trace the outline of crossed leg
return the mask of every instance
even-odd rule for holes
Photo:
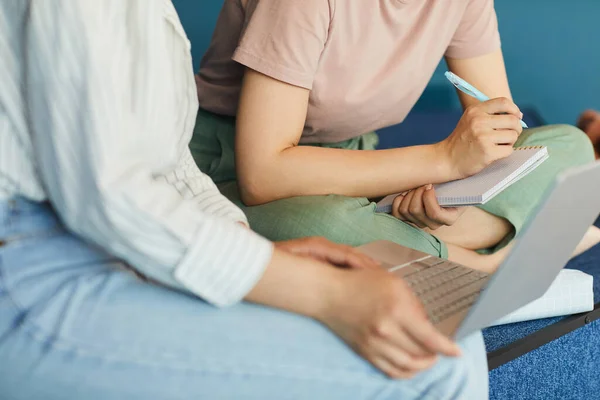
[[[513,231],[513,227],[507,220],[488,213],[478,208],[470,207],[454,225],[447,227],[443,227],[430,233],[435,235],[447,244],[449,259],[461,264],[490,273],[495,271],[506,257],[512,247],[512,243],[491,254],[479,254],[474,250],[495,247],[508,235]],[[582,253],[600,242],[600,229],[592,225],[586,233],[574,251],[573,257]]]

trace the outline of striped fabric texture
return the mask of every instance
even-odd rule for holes
[[[63,222],[73,233],[104,248],[147,276],[173,288],[190,292],[217,306],[226,306],[240,301],[257,282],[271,258],[272,244],[244,227],[247,219],[238,208],[221,195],[212,180],[198,169],[188,149],[198,105],[189,43],[171,0],[1,0],[0,8],[0,198],[23,197],[36,201],[50,201]]]

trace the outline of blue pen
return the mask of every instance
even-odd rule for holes
[[[464,93],[470,96],[475,98],[481,102],[484,102],[490,100],[487,96],[467,82],[453,73],[448,70],[445,74],[446,78],[458,89]],[[523,128],[528,128],[525,122],[521,120],[521,124]]]

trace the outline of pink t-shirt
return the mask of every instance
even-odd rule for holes
[[[200,106],[204,109],[219,114],[235,116],[244,69],[248,67],[278,80],[311,90],[302,143],[336,142],[403,121],[424,90],[443,55],[453,58],[471,58],[491,53],[501,46],[493,0],[225,0],[210,47],[202,61],[197,81]]]

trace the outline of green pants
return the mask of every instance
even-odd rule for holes
[[[356,246],[377,240],[389,240],[436,256],[447,257],[447,246],[436,237],[386,214],[375,213],[375,204],[366,198],[356,198],[336,195],[295,197],[276,201],[259,206],[247,207],[241,201],[237,187],[234,156],[235,118],[216,116],[200,109],[193,138],[190,147],[198,166],[216,182],[222,193],[240,207],[246,214],[253,229],[270,240],[277,241],[309,236],[323,236],[335,242]],[[551,157],[530,174],[501,193],[481,208],[490,213],[506,219],[514,226],[514,233],[518,233],[556,175],[564,169],[593,161],[594,155],[590,140],[579,130],[566,124],[526,130],[517,141],[517,146],[546,145]],[[374,149],[377,144],[377,134],[369,133],[354,139],[334,144],[323,144],[318,146],[351,149]]]

